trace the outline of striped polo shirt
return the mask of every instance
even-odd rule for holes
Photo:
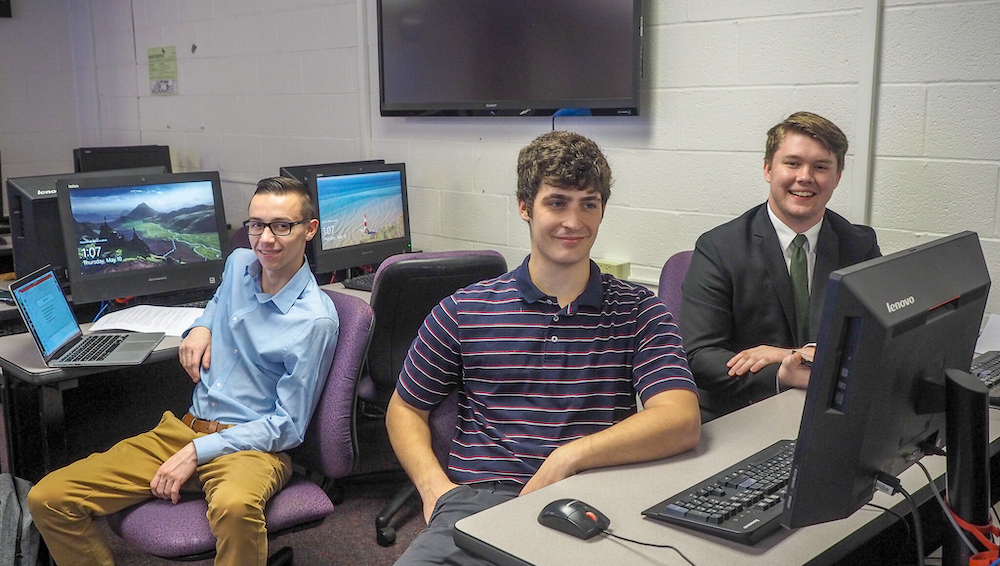
[[[637,411],[635,394],[644,402],[661,391],[680,388],[696,391],[676,324],[664,304],[647,289],[602,274],[592,261],[589,284],[579,298],[561,309],[555,297],[547,296],[531,283],[526,259],[519,268],[500,277],[468,286],[442,301],[428,315],[408,353],[396,389],[402,399],[417,409],[431,410],[460,383],[459,417],[449,456],[448,476],[458,484],[502,480],[526,483],[556,447],[614,425]]]

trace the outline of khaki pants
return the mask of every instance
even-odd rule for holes
[[[29,492],[28,501],[30,512],[54,560],[60,565],[113,565],[114,561],[108,545],[92,519],[113,513],[152,497],[149,483],[162,463],[193,439],[203,435],[190,429],[170,412],[165,412],[159,423],[152,431],[121,441],[104,453],[97,453],[44,476]],[[291,475],[290,458],[284,453],[272,454],[249,450],[225,455],[199,466],[194,475],[184,486],[185,491],[203,490],[208,504],[207,518],[217,541],[216,565],[265,565],[267,557],[267,537],[263,511],[268,499],[287,483]]]

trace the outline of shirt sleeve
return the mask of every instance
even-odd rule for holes
[[[200,465],[219,456],[242,450],[257,450],[271,453],[285,451],[302,443],[308,426],[331,366],[339,332],[338,322],[333,319],[325,317],[303,325],[302,331],[291,339],[285,353],[285,372],[278,380],[276,386],[277,397],[274,411],[271,415],[234,426],[218,433],[196,438],[194,442]]]
[[[462,369],[461,350],[457,312],[457,305],[453,295],[440,302],[425,319],[407,355],[396,386],[396,390],[400,397],[411,406],[423,410],[431,410],[459,385]]]
[[[653,396],[666,390],[677,389],[697,390],[686,358],[680,333],[672,315],[658,298],[650,296],[640,301],[638,306],[636,346],[633,361],[633,383],[640,400],[644,403]]]

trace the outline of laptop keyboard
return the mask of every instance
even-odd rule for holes
[[[106,359],[109,354],[123,341],[127,338],[127,335],[121,334],[92,334],[83,339],[84,340],[59,360],[65,362],[92,361],[100,361]]]

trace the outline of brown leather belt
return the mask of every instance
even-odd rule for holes
[[[235,426],[231,424],[222,424],[216,421],[210,421],[198,419],[189,413],[186,413],[181,419],[184,424],[193,430],[198,433],[214,433]]]

